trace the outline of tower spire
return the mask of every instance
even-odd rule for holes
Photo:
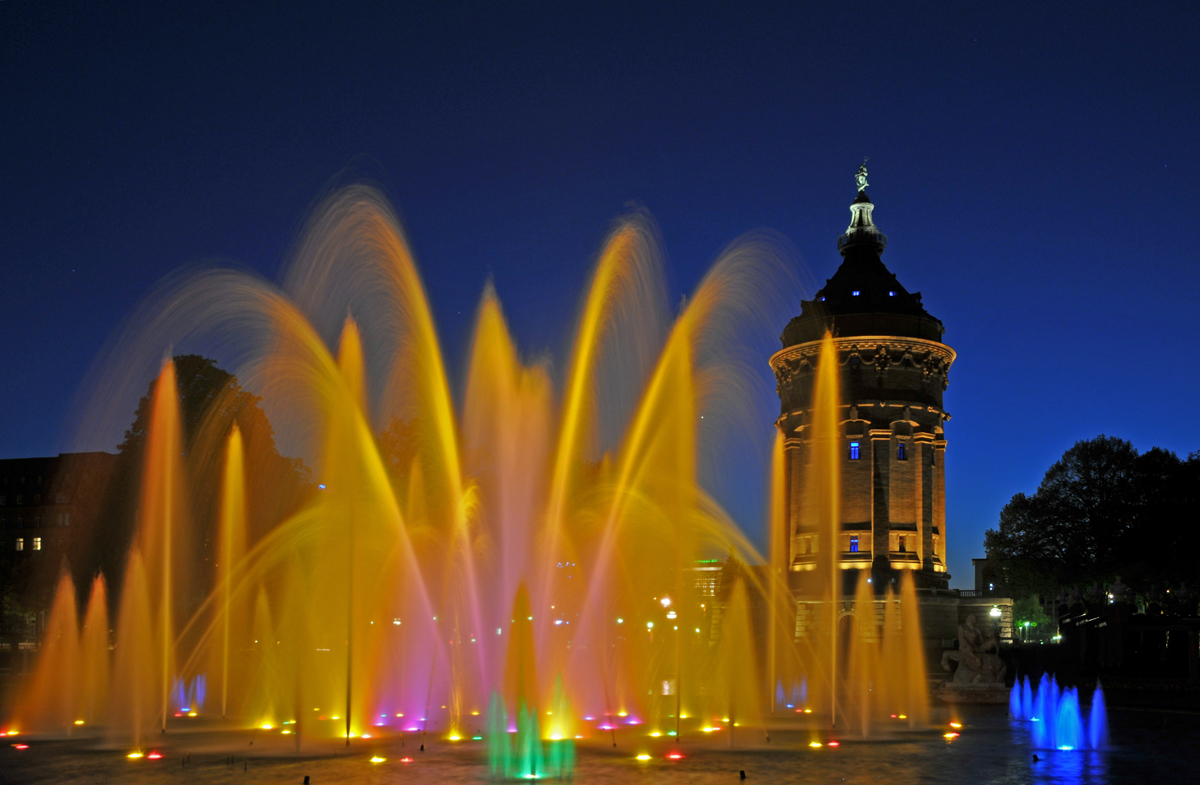
[[[864,158],[854,177],[858,190],[857,196],[850,207],[852,215],[851,222],[845,233],[838,238],[838,249],[844,256],[848,247],[855,245],[872,245],[881,253],[887,243],[887,238],[874,224],[872,218],[873,205],[865,191],[868,186],[867,158]]]

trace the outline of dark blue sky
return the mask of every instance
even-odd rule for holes
[[[68,444],[67,414],[85,372],[105,340],[161,277],[180,266],[217,257],[276,277],[310,205],[333,181],[366,177],[382,185],[399,210],[422,268],[452,367],[460,367],[470,319],[485,279],[492,274],[523,350],[565,352],[563,342],[594,254],[613,220],[637,203],[654,215],[666,244],[673,299],[692,288],[723,246],[744,231],[765,226],[785,234],[801,253],[802,276],[821,284],[837,267],[835,237],[847,226],[854,168],[869,154],[876,221],[891,239],[884,261],[946,326],[945,340],[959,352],[948,392],[948,534],[955,585],[970,585],[969,557],[982,555],[982,535],[1012,493],[1032,490],[1049,464],[1076,440],[1106,433],[1186,453],[1200,448],[1200,423],[1189,400],[1200,387],[1197,241],[1191,193],[1198,178],[1200,13],[1194,3],[811,3],[510,3],[352,4],[66,3],[7,0],[0,11],[0,457],[50,454]],[[724,500],[751,533],[760,529],[760,490],[750,483]]]

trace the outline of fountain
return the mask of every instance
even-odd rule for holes
[[[1034,748],[1041,749],[1077,750],[1085,749],[1100,750],[1108,747],[1108,731],[1107,714],[1102,687],[1098,681],[1093,695],[1088,720],[1084,721],[1080,705],[1078,690],[1072,687],[1060,689],[1052,674],[1043,674],[1037,690],[1032,690],[1027,676],[1023,682],[1015,680],[1010,696],[1010,714],[1013,719],[1032,722],[1031,737]]]
[[[71,730],[76,717],[105,728],[109,742],[140,750],[150,738],[204,715],[264,731],[294,734],[295,744],[417,732],[458,743],[482,710],[491,772],[504,778],[570,774],[576,738],[639,729],[659,735],[725,731],[729,747],[763,739],[774,712],[814,713],[835,728],[853,724],[865,737],[891,716],[918,727],[929,715],[915,586],[907,574],[892,585],[871,585],[863,571],[853,598],[847,598],[839,548],[823,545],[817,572],[821,609],[810,636],[796,642],[796,604],[777,543],[765,560],[705,489],[701,476],[718,427],[745,411],[745,378],[735,340],[779,287],[780,264],[765,239],[752,235],[727,249],[673,320],[668,318],[654,231],[642,215],[618,223],[603,248],[584,302],[558,400],[548,362],[522,360],[492,286],[485,288],[476,317],[461,409],[457,411],[424,289],[394,215],[376,192],[357,186],[337,193],[317,212],[282,289],[234,271],[203,272],[164,292],[112,374],[128,377],[167,341],[236,335],[239,378],[257,393],[313,472],[313,487],[276,521],[252,518],[271,486],[257,475],[264,443],[222,417],[227,401],[217,394],[198,433],[183,429],[175,361],[162,362],[151,399],[136,532],[122,577],[113,651],[107,651],[104,579],[93,586],[81,636],[69,577],[60,586],[41,667],[17,713],[27,728]],[[812,485],[824,544],[838,542],[841,440],[836,354],[828,334],[820,361]],[[775,460],[770,525],[785,525]],[[715,591],[695,568],[726,559]],[[189,556],[204,537],[216,543],[211,566]],[[383,432],[406,435],[387,447]],[[854,626],[842,635],[847,606]],[[200,510],[214,498],[211,522]],[[56,685],[44,673],[67,674]]]

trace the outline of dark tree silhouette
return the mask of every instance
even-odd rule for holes
[[[179,399],[191,536],[180,543],[181,556],[192,565],[212,565],[217,541],[218,510],[226,440],[235,422],[242,433],[246,453],[248,536],[251,544],[284,519],[312,491],[308,470],[300,459],[280,456],[275,443],[273,428],[259,404],[262,399],[243,389],[235,376],[217,366],[215,361],[198,355],[182,355],[174,358]],[[73,559],[77,586],[83,587],[97,570],[109,576],[110,594],[115,608],[125,561],[136,530],[136,514],[155,380],[138,404],[133,421],[118,448],[118,464],[105,506],[104,527],[88,542],[79,544]],[[192,569],[196,578],[187,591],[179,592],[180,612],[186,613],[207,595],[212,569]]]
[[[1066,586],[1112,581],[1117,575],[1136,588],[1187,583],[1195,586],[1200,573],[1197,557],[1197,519],[1200,497],[1200,454],[1194,453],[1185,461],[1158,447],[1141,454],[1127,441],[1102,435],[1073,445],[1046,473],[1035,495],[1016,494],[1001,512],[998,528],[986,531],[985,544],[989,558],[994,559],[1008,590],[1016,596],[1036,595],[1051,596]]]

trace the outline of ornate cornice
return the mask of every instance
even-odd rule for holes
[[[874,366],[878,372],[883,372],[893,365],[904,365],[907,359],[909,367],[921,368],[926,377],[934,376],[941,377],[944,388],[950,367],[956,358],[956,353],[947,345],[931,340],[907,337],[867,335],[833,339],[839,366],[845,367],[857,358],[862,367]],[[789,383],[792,376],[799,372],[811,372],[815,367],[823,341],[811,341],[787,347],[771,356],[769,362],[780,385]]]

